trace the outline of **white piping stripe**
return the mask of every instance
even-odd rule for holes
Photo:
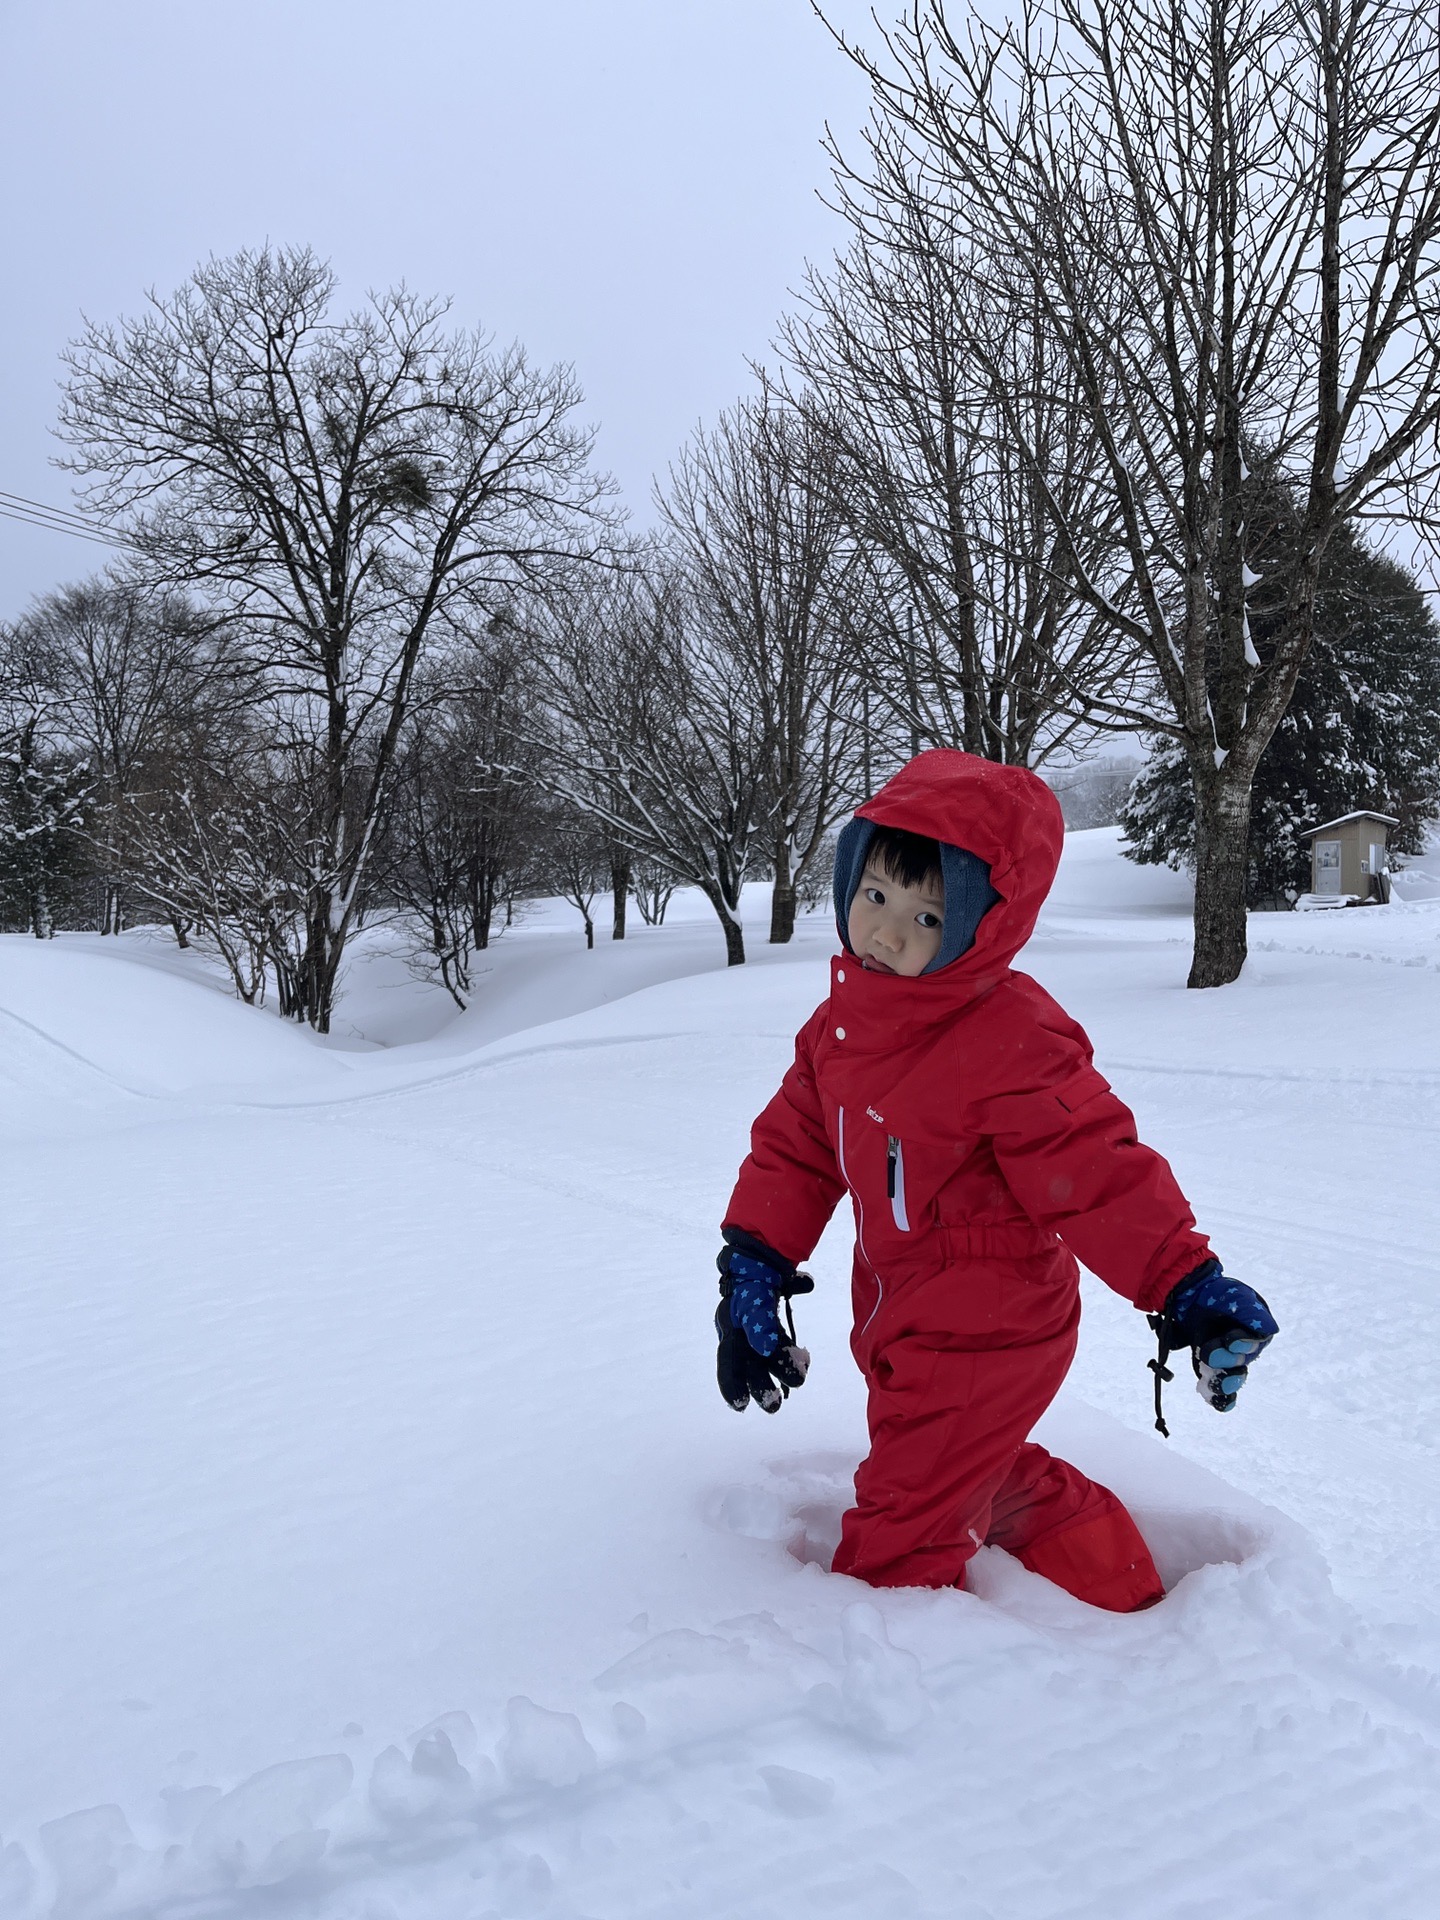
[[[877,1285],[877,1299],[874,1307],[860,1331],[862,1337],[872,1322],[883,1300],[883,1282],[865,1246],[863,1234],[863,1200],[851,1181],[846,1164],[844,1145],[844,1112],[841,1106],[837,1111],[837,1155],[842,1176],[854,1198],[857,1212],[857,1240],[861,1254],[870,1267]]]

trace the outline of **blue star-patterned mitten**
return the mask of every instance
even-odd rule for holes
[[[1231,1411],[1252,1363],[1280,1330],[1264,1298],[1244,1283],[1225,1274],[1218,1260],[1209,1260],[1170,1291],[1162,1314],[1151,1317],[1163,1350],[1190,1349],[1200,1395],[1215,1411]]]
[[[725,1230],[726,1245],[718,1259],[721,1300],[714,1319],[718,1336],[717,1375],[722,1396],[736,1411],[743,1411],[752,1399],[766,1412],[776,1412],[789,1392],[804,1382],[809,1362],[808,1352],[798,1345],[789,1303],[792,1295],[813,1291],[814,1281],[763,1243],[733,1227]],[[785,1325],[780,1314],[780,1301],[785,1301]]]

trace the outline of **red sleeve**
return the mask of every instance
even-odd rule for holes
[[[751,1151],[741,1168],[722,1223],[750,1233],[796,1264],[808,1257],[846,1189],[825,1126],[812,1063],[812,1043],[824,1020],[823,1005],[797,1036],[795,1058],[780,1087],[751,1127]]]
[[[1000,1172],[1033,1221],[1057,1233],[1082,1264],[1143,1311],[1157,1311],[1173,1285],[1210,1256],[1210,1248],[1164,1157],[1138,1141],[1134,1117],[1094,1066],[1084,1040],[1048,1031],[1043,1036],[1043,1062],[1032,1058],[1031,1067],[1042,1067],[1025,1091],[994,1096],[983,1102],[979,1127],[989,1137]]]

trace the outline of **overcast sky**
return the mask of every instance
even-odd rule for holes
[[[600,430],[597,453],[635,510],[647,512],[650,481],[690,430],[747,386],[746,357],[763,353],[806,259],[829,255],[838,226],[816,197],[827,176],[820,141],[825,121],[851,136],[866,110],[862,85],[802,0],[200,0],[0,0],[0,166],[5,297],[0,306],[0,490],[72,506],[70,478],[51,467],[59,351],[81,321],[137,311],[147,287],[172,288],[205,256],[269,242],[306,242],[335,263],[348,294],[404,280],[417,291],[453,295],[455,321],[523,341],[537,358],[573,362]],[[30,595],[104,564],[104,550],[0,520],[0,618],[18,612]],[[867,22],[866,0],[832,0],[830,17],[854,28]]]

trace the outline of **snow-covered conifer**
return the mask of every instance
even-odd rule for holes
[[[1294,697],[1260,760],[1253,791],[1247,862],[1247,903],[1252,907],[1281,907],[1308,887],[1309,851],[1303,830],[1357,808],[1375,808],[1400,820],[1389,844],[1400,854],[1422,851],[1426,821],[1440,812],[1440,627],[1415,577],[1399,563],[1371,550],[1346,526],[1333,537],[1317,593],[1316,636],[1300,673]],[[1193,863],[1195,843],[1193,788],[1184,752],[1175,740],[1158,739],[1121,812],[1133,861],[1179,867]],[[1254,644],[1262,662],[1273,652],[1275,630],[1283,614],[1283,529],[1276,528],[1262,545],[1270,550],[1250,623]]]
[[[61,898],[86,869],[86,847],[83,835],[87,803],[91,791],[88,764],[59,748],[46,746],[40,734],[40,715],[27,716],[0,748],[0,893],[7,919],[23,918],[37,939],[52,938]]]

